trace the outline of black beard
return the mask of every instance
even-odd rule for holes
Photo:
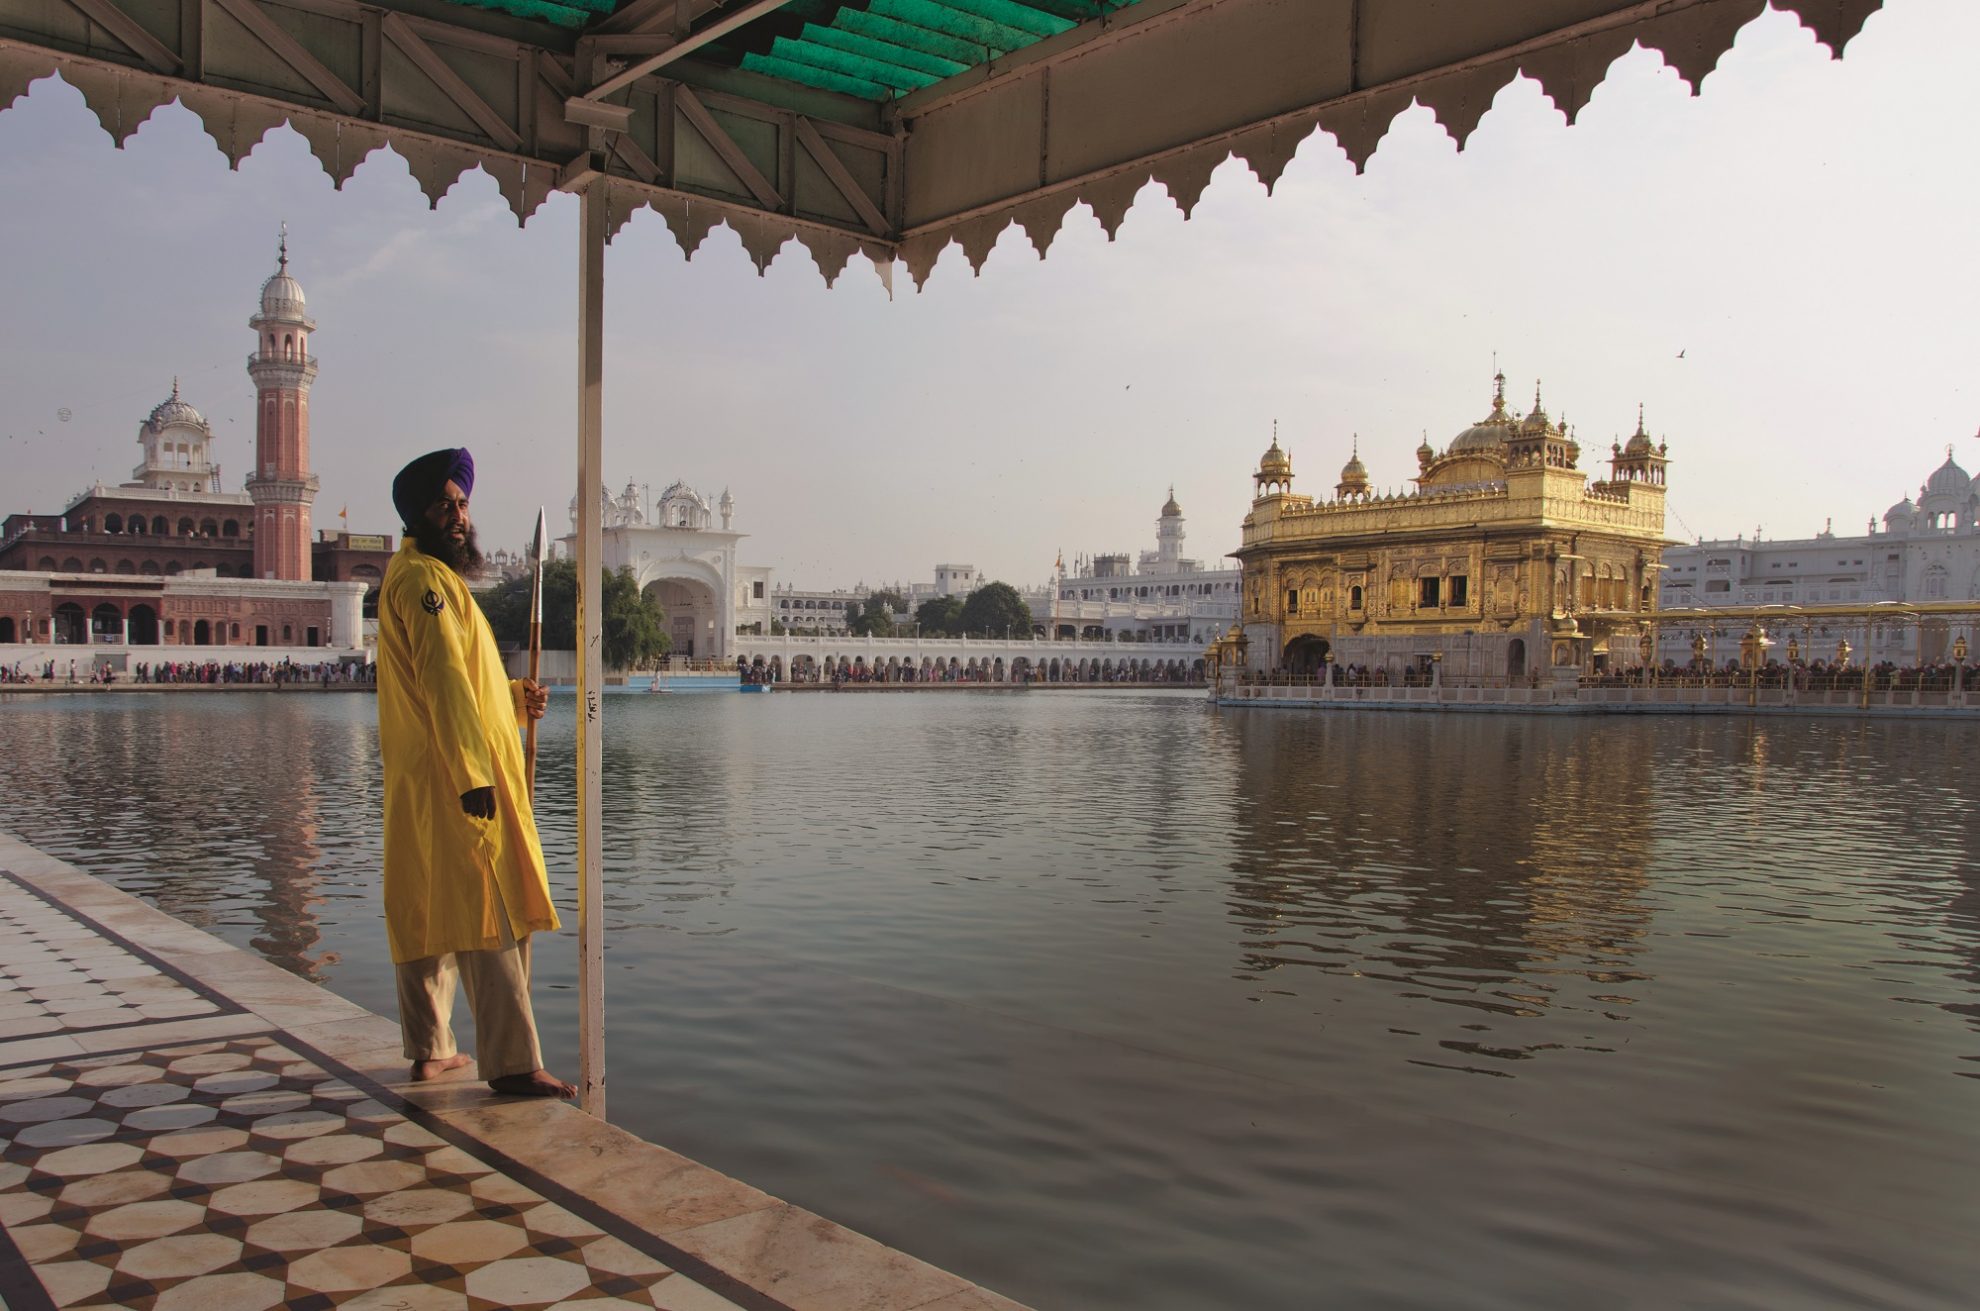
[[[475,531],[471,526],[466,529],[463,541],[455,542],[445,530],[426,521],[414,527],[414,541],[420,551],[445,563],[457,573],[466,576],[479,570],[484,562]]]

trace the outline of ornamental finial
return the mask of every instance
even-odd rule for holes
[[[280,236],[278,244],[278,273],[285,273],[287,260],[286,251],[286,243],[287,229],[286,220],[282,220],[280,227]]]

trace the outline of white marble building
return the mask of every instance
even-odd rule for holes
[[[863,582],[850,589],[803,589],[784,584],[772,588],[771,613],[774,620],[793,633],[843,637],[848,631],[847,610],[852,606],[863,610],[867,598],[877,591],[891,591],[903,599],[906,607],[898,618],[911,621],[916,608],[928,600],[949,596],[965,598],[982,584],[992,581],[970,564],[937,563],[933,582],[896,582],[870,586]],[[764,633],[771,631],[766,623]]]
[[[1183,513],[1172,488],[1156,522],[1156,546],[1142,551],[1132,565],[1126,552],[1079,558],[1070,574],[1061,567],[1051,586],[1024,595],[1041,630],[1065,636],[1153,642],[1186,642],[1202,647],[1220,635],[1239,617],[1241,570],[1234,566],[1206,569],[1202,561],[1182,556],[1186,534]]]
[[[738,633],[845,636],[848,607],[862,607],[874,590],[894,591],[906,600],[905,620],[929,598],[966,596],[992,579],[971,563],[935,564],[932,581],[861,584],[849,589],[811,589],[773,582],[770,567],[743,565],[737,549],[745,534],[733,530],[735,499],[726,489],[712,507],[705,495],[679,481],[653,497],[646,485],[629,481],[619,494],[599,487],[606,568],[631,567],[642,589],[654,593],[667,613],[674,654],[701,659],[733,659]],[[1133,558],[1126,553],[1086,557],[1069,573],[1062,565],[1048,583],[1017,589],[1031,609],[1037,636],[1205,646],[1228,628],[1238,615],[1240,571],[1235,568],[1206,569],[1202,561],[1184,557],[1185,524],[1172,491],[1156,522],[1156,545]],[[573,531],[560,542],[566,554],[574,547],[577,505],[569,505]]]
[[[630,481],[616,498],[603,485],[599,490],[603,515],[603,564],[607,569],[630,568],[641,590],[655,596],[665,611],[674,657],[731,660],[737,628],[761,623],[768,629],[770,569],[739,564],[736,548],[745,535],[732,529],[736,501],[726,488],[713,508],[704,495],[678,480],[651,499],[645,486]],[[573,532],[561,540],[567,552],[574,549],[578,505],[573,497],[570,508]]]
[[[1708,611],[1728,607],[1850,605],[1980,599],[1980,488],[1956,462],[1949,446],[1946,460],[1926,478],[1916,497],[1906,496],[1869,524],[1863,535],[1837,535],[1831,525],[1810,538],[1705,540],[1665,550],[1660,606]],[[1914,624],[1890,623],[1865,633],[1863,624],[1830,624],[1812,636],[1811,658],[1830,658],[1837,641],[1847,638],[1858,657],[1907,665],[1945,659],[1943,633]],[[1683,663],[1691,659],[1692,630],[1665,624],[1660,639],[1660,656]]]

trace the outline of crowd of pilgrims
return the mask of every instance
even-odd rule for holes
[[[1733,658],[1720,666],[1704,660],[1682,664],[1670,659],[1653,672],[1657,684],[1712,687],[1750,686],[1781,688],[1791,683],[1798,690],[1863,689],[1866,672],[1862,665],[1840,665],[1821,660],[1785,663],[1772,659],[1756,673]],[[1871,691],[1949,691],[1962,684],[1966,690],[1980,689],[1980,668],[1940,662],[1903,666],[1887,660],[1868,667]],[[1334,668],[1333,684],[1346,687],[1427,687],[1437,680],[1432,671],[1410,668],[1394,672],[1384,667],[1343,664]],[[1583,686],[1642,685],[1651,678],[1643,666],[1635,665],[1581,676]],[[1325,682],[1325,673],[1307,675],[1277,671],[1267,674],[1241,674],[1241,682],[1284,683]],[[1538,670],[1523,678],[1481,680],[1494,685],[1508,683],[1538,685],[1543,675]],[[1450,686],[1477,685],[1481,679],[1448,676],[1440,681]]]
[[[1705,660],[1681,664],[1669,659],[1656,673],[1657,682],[1710,686],[1745,686],[1757,681],[1758,686],[1780,688],[1791,684],[1798,690],[1863,689],[1867,671],[1861,664],[1841,665],[1824,660],[1785,662],[1770,660],[1757,671],[1743,666],[1736,658],[1717,666]],[[1980,670],[1968,670],[1954,662],[1937,662],[1902,666],[1889,660],[1868,666],[1869,688],[1874,691],[1948,691],[1960,685],[1963,670],[1966,689],[1980,688]],[[1616,684],[1645,682],[1644,670],[1637,666],[1584,682]]]
[[[0,666],[0,683],[65,682],[69,684],[110,685],[120,683],[144,685],[163,684],[200,684],[223,685],[258,684],[333,686],[369,686],[376,682],[376,665],[337,661],[302,664],[289,660],[274,662],[240,662],[192,661],[138,662],[126,675],[106,665],[83,668],[72,658],[64,671],[52,659],[41,662],[39,668],[16,661],[10,666]]]
[[[738,657],[738,673],[745,684],[771,684],[784,680],[796,683],[844,685],[878,683],[992,683],[1036,684],[1049,682],[1123,684],[1202,684],[1201,671],[1179,673],[1165,666],[1142,669],[1131,664],[1098,672],[1080,671],[1076,665],[1062,668],[1056,680],[1046,665],[1014,670],[1008,668],[1001,681],[986,667],[940,666],[925,672],[911,665],[871,667],[863,664],[822,669],[815,665],[785,674],[768,665],[748,663]]]

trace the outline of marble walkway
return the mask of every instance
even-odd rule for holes
[[[119,1307],[153,1311],[320,1311],[480,1311],[497,1308],[680,1311],[1023,1311],[1018,1305],[598,1121],[567,1105],[492,1097],[474,1081],[407,1085],[394,1025],[0,833],[0,1309]]]

